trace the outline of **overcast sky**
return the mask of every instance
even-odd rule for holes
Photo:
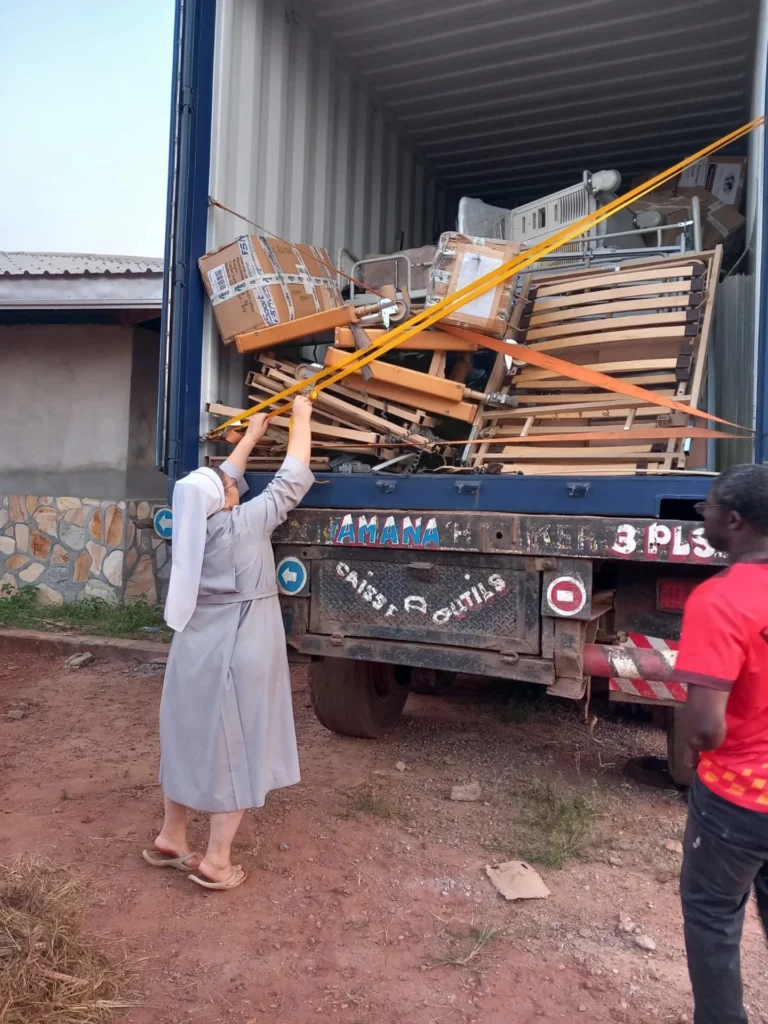
[[[0,249],[9,250],[89,252],[151,256],[163,255],[171,83],[174,0],[0,0]]]

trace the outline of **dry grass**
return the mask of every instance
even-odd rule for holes
[[[374,786],[364,786],[348,794],[347,801],[346,816],[353,817],[365,815],[387,821],[402,820],[407,819],[408,815],[397,797]]]
[[[126,961],[113,963],[90,936],[83,934],[82,913],[87,894],[82,884],[66,872],[41,859],[25,856],[8,865],[0,865],[0,1024],[101,1024],[114,1019],[115,1011],[131,1006],[121,997],[130,975]]]
[[[431,966],[435,968],[450,966],[466,968],[476,966],[478,960],[490,944],[496,940],[499,935],[499,930],[485,924],[481,929],[473,929],[470,934],[470,945],[462,951],[453,952],[453,949],[434,961]]]
[[[582,792],[560,792],[553,784],[538,784],[527,796],[527,808],[522,831],[523,841],[519,851],[522,858],[552,868],[560,868],[568,859],[582,855],[591,841],[597,808],[594,797]]]

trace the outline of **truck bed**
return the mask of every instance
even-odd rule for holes
[[[558,515],[687,519],[693,518],[692,505],[704,499],[711,485],[712,476],[695,474],[628,476],[511,476],[447,474],[421,475],[320,473],[303,504],[306,508],[351,509],[405,509],[410,511],[481,512],[517,513],[532,515]],[[247,474],[251,497],[261,492],[274,474]]]

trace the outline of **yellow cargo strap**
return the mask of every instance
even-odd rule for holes
[[[332,367],[325,367],[317,373],[290,386],[278,394],[267,398],[238,416],[219,425],[207,435],[209,439],[217,439],[228,429],[241,423],[272,405],[287,400],[299,392],[309,392],[312,397],[319,391],[355,372],[446,316],[459,310],[465,305],[608,218],[668,181],[693,164],[741,138],[765,122],[765,116],[751,121],[667,169],[663,172],[540,243],[509,262],[419,313],[408,321],[383,335],[365,349],[350,353]],[[709,420],[718,419],[699,410],[685,408],[687,415]],[[275,409],[269,414],[269,418],[284,412],[290,406],[286,405]],[[648,401],[657,405],[657,396],[648,391]]]

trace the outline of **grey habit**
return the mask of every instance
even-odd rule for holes
[[[288,662],[270,536],[309,490],[315,478],[307,466],[290,456],[261,495],[228,511],[218,512],[209,518],[197,607],[184,630],[173,635],[160,706],[161,786],[169,799],[203,812],[227,812],[263,806],[268,792],[300,782]]]

